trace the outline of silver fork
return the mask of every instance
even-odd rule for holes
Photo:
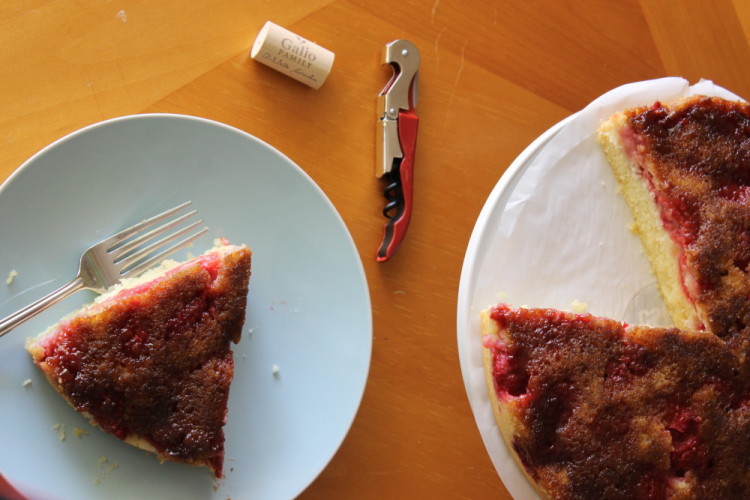
[[[158,223],[174,216],[190,205],[189,201],[143,221],[112,236],[88,248],[81,256],[78,273],[72,281],[22,309],[0,320],[0,337],[27,320],[79,290],[88,289],[100,294],[124,278],[135,276],[149,268],[199,237],[209,230],[206,226],[174,243],[178,239],[201,225],[203,221],[199,220],[155,240],[156,237],[176,228],[189,218],[198,213],[196,209],[178,216],[156,228],[145,231]],[[154,253],[163,248],[159,253]]]

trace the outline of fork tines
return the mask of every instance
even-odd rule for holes
[[[193,231],[204,223],[202,219],[184,225],[189,219],[197,214],[197,210],[192,210],[181,215],[177,215],[192,203],[189,201],[143,221],[113,236],[107,240],[107,251],[113,259],[115,264],[119,269],[122,277],[134,276],[148,269],[201,236],[207,232],[208,228],[204,226],[196,231]],[[144,230],[166,221],[161,225],[141,234]]]

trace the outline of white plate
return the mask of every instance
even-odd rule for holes
[[[141,115],[108,121],[83,129],[53,144],[30,159],[0,188],[0,315],[5,315],[72,279],[82,250],[106,235],[189,199],[212,230],[189,251],[196,254],[211,246],[213,238],[224,235],[233,243],[246,243],[254,252],[244,339],[235,347],[235,377],[231,388],[226,433],[225,479],[216,483],[206,469],[159,461],[90,426],[52,390],[23,348],[24,341],[92,297],[84,293],[72,297],[0,339],[0,470],[13,485],[34,499],[199,499],[292,498],[305,489],[328,463],[348,431],[360,403],[368,373],[372,342],[372,324],[369,294],[362,265],[347,228],[327,197],[301,169],[269,145],[239,130],[208,120],[176,115]],[[3,282],[13,268],[19,274],[9,286]],[[61,443],[55,424],[63,424],[67,438]],[[72,429],[83,428],[89,433],[77,439]],[[281,368],[277,377],[272,374],[274,364]]]
[[[540,136],[514,161],[492,191],[476,222],[465,256],[458,293],[457,338],[462,374],[475,419],[490,457],[506,487],[516,500],[538,498],[503,443],[492,413],[483,373],[479,319],[480,311],[497,302],[577,311],[585,303],[587,312],[635,323],[670,324],[639,240],[626,228],[631,220],[628,208],[617,192],[614,178],[596,140],[597,125],[617,110],[661,100],[668,102],[682,96],[701,93],[737,99],[735,95],[705,80],[691,86],[681,78],[665,78],[631,84],[612,90]]]

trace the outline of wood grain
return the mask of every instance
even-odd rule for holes
[[[664,76],[711,79],[740,95],[750,96],[749,44],[750,9],[744,1],[495,1],[417,0],[374,2],[365,0],[180,2],[175,0],[113,2],[59,0],[26,2],[13,0],[0,5],[0,145],[0,178],[6,179],[23,161],[48,143],[83,126],[114,116],[147,112],[183,113],[217,120],[249,132],[284,152],[314,179],[337,208],[351,232],[365,268],[371,294],[374,324],[373,355],[369,380],[358,416],[342,447],[302,498],[509,498],[484,449],[465,394],[456,348],[456,299],[463,257],[474,222],[490,191],[513,159],[539,134],[607,90],[624,83]],[[408,38],[422,49],[418,113],[421,118],[416,158],[414,213],[407,240],[392,261],[378,265],[373,258],[382,234],[382,184],[373,176],[375,99],[391,72],[378,64],[382,45],[396,38]],[[314,91],[248,58],[249,48],[260,26],[269,18],[337,53],[333,71],[321,90]]]

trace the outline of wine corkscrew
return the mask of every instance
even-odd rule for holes
[[[414,158],[419,117],[414,112],[417,100],[418,71],[420,62],[419,52],[415,45],[406,40],[396,40],[385,45],[383,53],[383,63],[391,65],[395,73],[378,96],[378,107],[380,115],[377,125],[376,152],[376,177],[385,178],[388,183],[384,191],[384,196],[387,201],[382,214],[388,219],[385,225],[383,239],[376,256],[377,262],[384,262],[390,258],[402,242],[411,219],[412,205]]]

